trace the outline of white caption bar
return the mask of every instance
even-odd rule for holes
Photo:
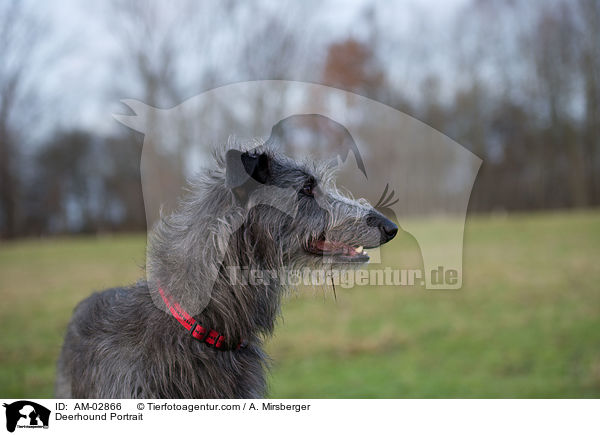
[[[573,433],[582,434],[600,432],[597,414],[600,404],[598,400],[277,400],[82,400],[4,399],[3,422],[10,431],[11,425],[15,434],[104,434],[113,430],[123,433],[168,434],[174,432],[216,434],[238,432],[246,434],[293,433],[304,433],[308,430],[317,433],[410,433],[510,434],[531,433],[558,434]]]

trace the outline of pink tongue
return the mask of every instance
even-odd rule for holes
[[[332,253],[342,253],[345,255],[349,255],[351,256],[356,254],[355,250],[351,247],[341,242],[337,242],[325,240],[317,240],[315,244],[318,249],[325,252]]]

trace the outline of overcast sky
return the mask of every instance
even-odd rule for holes
[[[120,95],[107,93],[107,84],[125,80],[114,59],[120,48],[119,41],[110,33],[110,17],[106,3],[77,0],[63,0],[36,4],[42,17],[47,20],[54,30],[53,39],[59,47],[56,51],[56,61],[49,75],[41,72],[40,83],[44,83],[40,92],[50,91],[58,112],[62,114],[59,124],[63,126],[79,126],[101,132],[114,131],[117,125],[110,114],[126,110],[118,103],[121,98],[138,98],[134,91],[130,95],[125,91]],[[397,86],[413,98],[417,97],[418,89],[417,83],[430,71],[444,69],[445,55],[442,45],[447,37],[441,30],[447,27],[468,0],[456,0],[442,1],[425,0],[404,2],[377,2],[377,19],[390,35],[390,45],[402,40],[414,54],[428,49],[441,45],[437,54],[426,60],[421,59],[417,62],[410,62],[392,57],[384,60],[389,73],[395,78]],[[368,30],[356,24],[361,13],[371,2],[364,0],[331,0],[315,11],[317,22],[322,23],[323,29],[334,40],[351,36],[362,38]],[[121,83],[120,88],[128,88]]]

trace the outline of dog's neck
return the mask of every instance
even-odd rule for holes
[[[163,250],[157,255],[153,255],[153,273],[156,277],[152,291],[156,292],[159,286],[163,288],[171,300],[180,304],[203,327],[215,329],[232,343],[245,340],[254,341],[260,340],[262,336],[270,335],[273,331],[280,306],[280,301],[283,289],[278,270],[273,264],[269,264],[269,258],[280,258],[280,253],[273,254],[273,246],[257,246],[256,240],[250,240],[248,228],[244,226],[231,236],[224,255],[213,276],[205,280],[193,276],[189,271],[194,269],[194,264],[185,264],[184,261],[192,262],[200,253],[193,253],[183,261],[168,261],[174,257],[169,253],[177,251],[179,247],[169,248],[168,244],[162,243]],[[160,303],[161,299],[157,296],[153,298]],[[194,294],[201,296],[194,300]],[[269,251],[269,255],[260,254]]]
[[[248,234],[244,226],[232,236],[230,244],[219,271],[219,277],[213,288],[210,301],[203,314],[236,338],[247,339],[263,335],[270,335],[273,331],[280,306],[281,297],[284,289],[280,277],[280,272],[274,264],[270,264],[267,258],[280,257],[280,253],[263,257],[259,253],[268,251],[272,252],[276,248],[270,245],[257,247],[256,241],[248,240]],[[249,243],[254,249],[250,250]]]
[[[170,298],[179,303],[203,326],[215,329],[231,340],[255,339],[272,333],[279,310],[283,286],[277,273],[281,270],[283,257],[272,235],[283,226],[280,221],[270,224],[277,229],[264,230],[270,223],[260,222],[260,216],[252,208],[245,214],[240,207],[231,206],[233,197],[230,191],[223,187],[198,191],[191,199],[182,202],[178,211],[163,219],[153,231],[148,251],[148,281],[151,285],[151,291],[157,292],[157,285],[161,286]],[[220,216],[209,213],[212,204],[230,204]],[[152,300],[161,301],[157,293]]]

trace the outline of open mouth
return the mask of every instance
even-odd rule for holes
[[[327,239],[317,239],[311,240],[305,250],[313,255],[326,256],[341,262],[367,262],[369,258],[367,251],[363,249],[363,246],[353,246],[342,242],[325,240]]]

